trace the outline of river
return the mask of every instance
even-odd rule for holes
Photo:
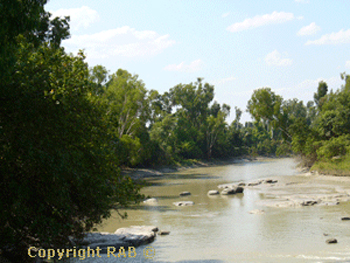
[[[158,199],[158,205],[141,205],[135,208],[127,210],[128,219],[122,220],[115,214],[97,228],[101,231],[113,232],[118,228],[133,225],[156,225],[162,230],[170,231],[170,235],[164,236],[158,236],[154,242],[148,245],[149,249],[154,249],[154,256],[152,260],[144,258],[143,253],[146,246],[138,248],[136,257],[121,260],[104,258],[102,262],[189,262],[193,263],[202,262],[208,263],[237,262],[350,262],[350,221],[342,221],[341,217],[350,215],[350,202],[342,202],[338,205],[333,205],[290,207],[276,207],[264,205],[264,201],[276,199],[278,185],[284,186],[292,182],[296,185],[287,191],[292,192],[297,190],[299,195],[310,191],[315,194],[330,193],[350,193],[350,178],[339,178],[324,176],[308,176],[300,174],[297,170],[295,160],[288,158],[283,159],[269,159],[250,162],[244,161],[222,166],[195,168],[179,172],[166,174],[162,177],[150,178],[149,182],[153,184],[142,189],[143,194]],[[272,178],[278,180],[278,184],[267,187],[247,187],[243,194],[228,196],[208,196],[207,191],[217,189],[219,184],[237,182],[246,182],[267,178]],[[195,202],[194,206],[184,207],[175,207],[172,202],[187,200]],[[332,236],[338,240],[338,244],[326,244],[326,240]],[[256,209],[263,210],[264,214],[252,214],[248,212]],[[185,191],[191,192],[190,196],[180,197],[179,193]],[[304,187],[297,187],[300,183]],[[271,195],[272,190],[276,191]]]

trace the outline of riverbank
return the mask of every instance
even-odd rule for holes
[[[199,160],[191,159],[175,165],[165,166],[161,166],[153,168],[130,168],[126,167],[121,170],[122,175],[129,175],[132,179],[136,180],[140,180],[155,177],[159,177],[166,173],[172,173],[192,168],[205,167],[210,167],[228,165],[240,162],[248,162],[265,159],[278,159],[278,157],[253,157],[246,156],[242,157],[235,157],[227,159],[221,159],[203,160]]]
[[[318,173],[322,174],[338,176],[350,176],[350,156],[347,156],[343,157],[333,157],[332,159],[326,160],[322,160],[318,161],[311,167],[310,171],[318,172]]]

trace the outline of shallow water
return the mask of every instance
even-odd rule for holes
[[[272,178],[277,179],[279,185],[284,185],[290,181],[296,184],[287,191],[300,194],[307,192],[318,193],[345,192],[350,191],[350,180],[346,178],[338,178],[300,175],[295,168],[296,164],[293,159],[276,159],[250,162],[243,162],[223,166],[189,169],[185,171],[170,174],[149,180],[154,184],[143,189],[142,193],[148,196],[158,198],[158,204],[153,206],[143,205],[126,211],[129,216],[127,220],[122,220],[115,214],[98,227],[98,231],[114,232],[117,228],[133,225],[154,225],[171,232],[169,236],[158,236],[154,242],[148,245],[137,248],[137,257],[122,259],[109,258],[77,260],[77,262],[202,262],[210,263],[223,262],[350,262],[350,221],[341,221],[341,216],[350,216],[350,202],[342,202],[336,206],[320,206],[279,208],[262,206],[262,201],[276,198],[271,193],[279,187],[256,187],[246,188],[244,193],[231,196],[220,196],[208,197],[207,191],[217,189],[218,185],[227,183],[252,181],[257,179]],[[188,200],[193,201],[196,205],[189,207],[174,207],[173,202]],[[145,259],[144,252],[148,249],[154,249],[155,255],[150,259]],[[338,239],[338,244],[326,244],[325,240],[333,236]],[[248,212],[255,209],[264,209],[264,214],[252,214]],[[180,197],[179,193],[185,191],[192,192],[190,196]],[[301,183],[305,185],[302,189],[297,186]]]

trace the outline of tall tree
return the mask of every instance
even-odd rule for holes
[[[324,99],[328,91],[328,86],[325,82],[321,81],[320,81],[318,86],[317,91],[318,92],[314,93],[314,99],[315,103],[319,110],[321,110],[322,106],[324,102]]]

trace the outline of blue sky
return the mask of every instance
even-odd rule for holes
[[[215,86],[215,101],[231,105],[231,115],[228,121],[232,121],[234,117],[234,106],[239,107],[245,112],[247,103],[254,90],[263,87],[269,87],[285,99],[296,98],[305,102],[312,99],[320,80],[326,81],[330,89],[337,90],[343,83],[339,74],[345,71],[350,72],[350,0],[271,0],[267,1],[205,0],[130,0],[126,1],[116,0],[50,0],[45,9],[55,16],[71,15],[71,38],[62,42],[67,51],[76,54],[79,49],[84,49],[90,67],[100,63],[113,73],[119,68],[125,69],[143,79],[147,89],[155,89],[162,93],[180,83],[195,82],[198,76]],[[250,120],[249,113],[244,113],[242,118],[242,122]]]

